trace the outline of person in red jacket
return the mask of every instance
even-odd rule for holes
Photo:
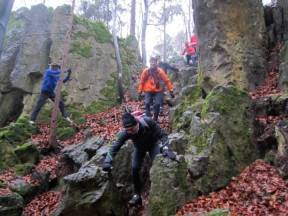
[[[192,47],[192,43],[186,42],[185,45],[185,47],[182,53],[182,55],[186,54],[186,60],[188,65],[194,65],[195,62],[192,61],[194,60],[196,55],[197,55],[196,52],[196,49],[193,45]]]
[[[154,114],[153,119],[157,122],[160,110],[160,105],[163,104],[163,99],[164,89],[162,85],[161,86],[161,81],[163,81],[167,87],[169,91],[172,98],[174,98],[173,89],[173,85],[168,76],[163,70],[157,66],[157,59],[151,56],[150,61],[150,67],[143,70],[140,77],[140,81],[138,89],[139,98],[143,92],[145,93],[145,97],[144,101],[145,105],[145,112],[148,117],[152,116],[151,114],[150,107],[152,103],[153,99],[154,101]]]

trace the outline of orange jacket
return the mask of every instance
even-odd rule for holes
[[[168,76],[161,68],[157,67],[157,73],[156,75],[158,79],[158,86],[157,84],[157,80],[155,81],[152,75],[149,74],[149,68],[144,69],[142,73],[141,73],[139,86],[138,89],[138,93],[146,92],[150,92],[154,93],[163,91],[163,87],[160,82],[164,82],[166,85],[169,91],[173,91],[173,85]]]

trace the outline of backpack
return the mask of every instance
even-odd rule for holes
[[[145,127],[143,128],[150,129],[149,125],[148,124],[145,120],[144,117],[144,113],[141,113],[143,112],[136,110],[138,111],[135,111],[131,113],[139,123],[143,126]]]

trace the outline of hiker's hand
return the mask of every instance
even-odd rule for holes
[[[68,75],[70,76],[72,72],[71,68],[70,67],[67,71]]]
[[[112,169],[112,164],[108,162],[104,162],[102,166],[102,170],[106,172],[110,172]]]
[[[140,92],[138,95],[138,99],[140,102],[143,98],[143,96]]]
[[[170,93],[171,98],[175,98],[175,96],[172,90]]]

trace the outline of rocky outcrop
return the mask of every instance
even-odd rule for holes
[[[265,31],[264,16],[262,3],[260,0],[234,1],[211,1],[193,0],[195,25],[197,34],[199,38],[200,62],[200,66],[199,71],[203,73],[204,83],[204,89],[208,92],[217,85],[234,84],[239,88],[244,90],[253,89],[262,82],[265,76],[265,46],[266,42],[264,37]],[[245,10],[239,10],[239,8],[245,8]]]
[[[197,195],[214,191],[227,185],[231,178],[236,175],[247,165],[257,158],[256,149],[252,141],[253,130],[252,117],[249,113],[249,108],[251,105],[250,97],[244,92],[233,86],[225,86],[227,87],[218,86],[212,90],[205,99],[199,99],[195,98],[196,86],[194,92],[194,98],[192,91],[178,106],[175,112],[175,119],[179,119],[174,124],[174,129],[182,134],[175,136],[182,140],[186,140],[180,151],[184,153],[185,158],[192,182],[192,193]]]
[[[68,5],[59,7],[53,11],[40,4],[41,5],[31,6],[31,10],[25,9],[20,9],[12,14],[9,24],[5,41],[5,45],[0,60],[0,127],[12,116],[18,117],[23,109],[23,115],[30,113],[33,105],[40,91],[40,85],[44,70],[48,67],[49,60],[60,62],[62,57],[65,35],[69,26],[68,18],[70,9]],[[86,107],[98,100],[102,99],[108,101],[111,105],[116,99],[116,74],[117,70],[115,56],[115,52],[111,38],[111,35],[103,23],[91,21],[75,16],[73,26],[72,39],[69,52],[67,65],[73,70],[72,79],[64,88],[66,103],[71,104],[81,104],[81,106]],[[138,53],[137,49],[127,48],[134,43],[120,43],[123,57],[123,78],[127,88],[129,84],[130,75],[138,71]]]

